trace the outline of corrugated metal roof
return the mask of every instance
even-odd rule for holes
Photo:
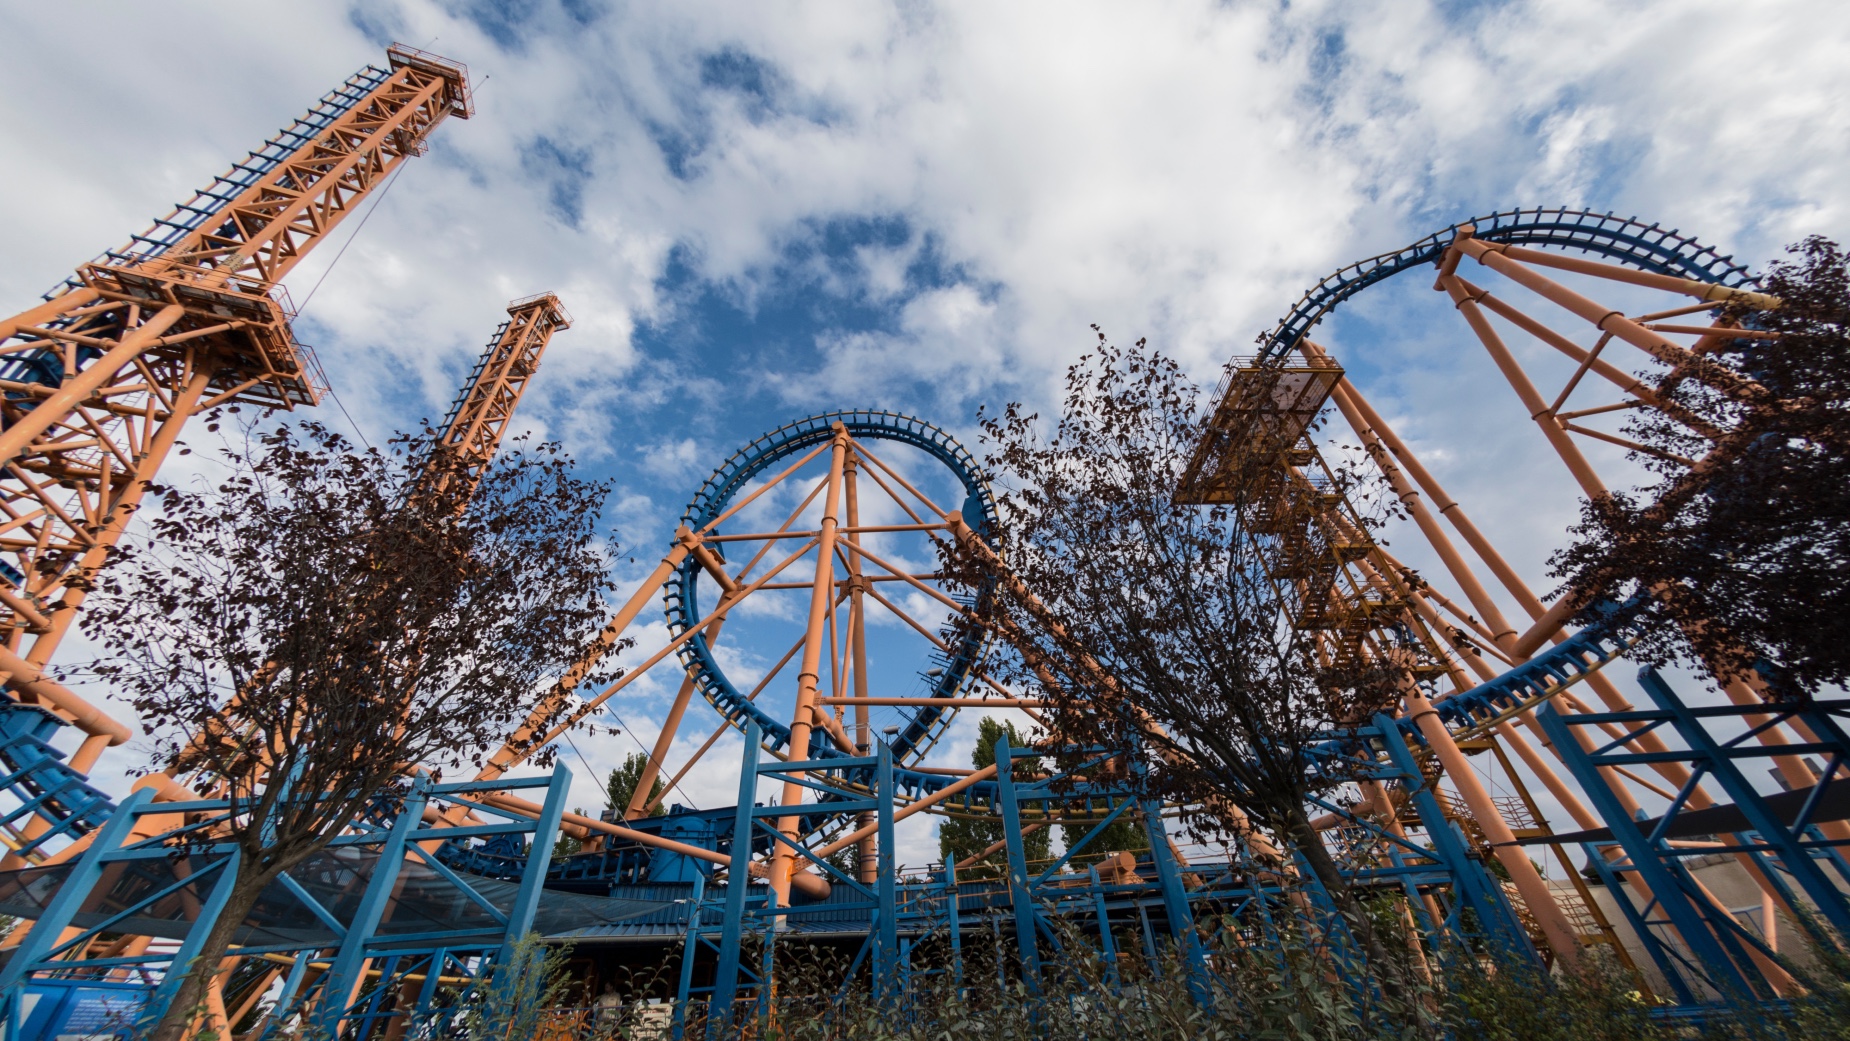
[[[694,888],[692,883],[653,883],[611,888],[610,899],[640,905],[648,901],[662,905],[654,911],[615,922],[547,933],[547,939],[577,943],[663,942],[679,940],[687,932]],[[872,913],[865,895],[851,886],[837,883],[824,901],[809,901],[799,898],[786,917],[787,935],[800,935],[815,939],[863,936],[871,929]],[[898,887],[901,907],[900,932],[910,935],[921,935],[944,925],[945,902],[941,887],[930,884]],[[959,887],[957,907],[966,921],[974,915],[1004,911],[1010,906],[1007,885],[1000,880],[963,883]],[[717,929],[722,925],[726,885],[707,885],[701,907],[703,929]],[[765,890],[763,886],[754,886],[753,900],[761,901]],[[1153,892],[1148,901],[1135,899],[1131,902],[1158,902]],[[1116,907],[1125,894],[1118,894],[1111,903]]]

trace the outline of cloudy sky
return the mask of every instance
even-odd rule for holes
[[[442,411],[511,298],[556,289],[578,321],[555,341],[519,421],[565,443],[593,474],[616,481],[609,517],[641,560],[653,558],[703,475],[751,436],[803,415],[845,406],[905,410],[969,436],[979,406],[1045,401],[1097,323],[1121,341],[1147,337],[1208,384],[1322,274],[1482,212],[1540,204],[1612,210],[1681,228],[1756,268],[1805,233],[1850,234],[1850,11],[1827,1],[1520,2],[623,4],[586,1],[0,4],[9,57],[0,72],[0,294],[21,308],[84,261],[165,211],[398,39],[469,64],[478,114],[440,127],[428,155],[409,164],[345,251],[322,247],[291,278],[302,340],[316,346],[346,416],[324,407],[321,417],[375,441]],[[1495,371],[1414,276],[1367,298],[1322,333],[1364,388],[1537,585],[1575,502]],[[670,688],[637,683],[621,712],[646,742]],[[689,781],[704,806],[731,801],[724,763]],[[627,747],[585,749],[600,770]],[[1614,452],[1597,460],[1618,484],[1624,467]]]

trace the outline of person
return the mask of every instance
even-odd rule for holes
[[[605,982],[603,990],[597,997],[594,1003],[594,1016],[595,1026],[600,1030],[614,1029],[618,1022],[623,1004],[623,1000],[613,979]]]

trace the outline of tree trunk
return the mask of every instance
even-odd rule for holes
[[[245,872],[249,859],[240,857],[238,874],[231,880],[232,890],[223,908],[211,926],[201,950],[189,966],[172,966],[168,971],[183,971],[186,975],[158,1024],[149,1036],[152,1041],[181,1041],[194,1021],[204,1012],[206,989],[215,975],[234,934],[254,906],[265,887],[280,873],[280,869],[266,872]],[[227,1033],[233,1024],[226,1024]]]
[[[1402,996],[1398,967],[1380,941],[1372,922],[1300,804],[1288,810],[1288,821],[1293,842],[1337,908],[1360,945],[1369,964],[1380,977],[1384,992],[1393,999]]]

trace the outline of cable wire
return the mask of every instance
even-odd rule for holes
[[[350,425],[356,435],[369,450],[373,447],[344,405],[333,386],[330,379],[327,387],[328,393]]]
[[[615,711],[606,707],[605,711],[616,721],[620,729],[632,739],[643,752],[646,759],[653,760],[653,751],[642,744],[634,733]],[[688,805],[695,810],[699,809],[698,805],[677,782],[672,788],[688,800]],[[658,763],[658,771],[660,767]]]
[[[393,170],[367,210],[315,284],[297,308],[297,316],[305,309],[337,265],[364,226],[370,219],[395,183],[404,166],[402,160],[400,165]]]
[[[371,217],[376,212],[404,168],[402,161],[388,177],[359,221],[304,299],[296,308],[296,317],[300,317]],[[328,382],[328,393],[359,439],[369,450],[373,447],[346,407],[334,387],[331,379],[323,370],[323,376]]]
[[[569,732],[564,735],[569,745],[576,754],[585,768],[589,777],[597,777],[597,772],[591,765],[583,754],[572,741]]]

